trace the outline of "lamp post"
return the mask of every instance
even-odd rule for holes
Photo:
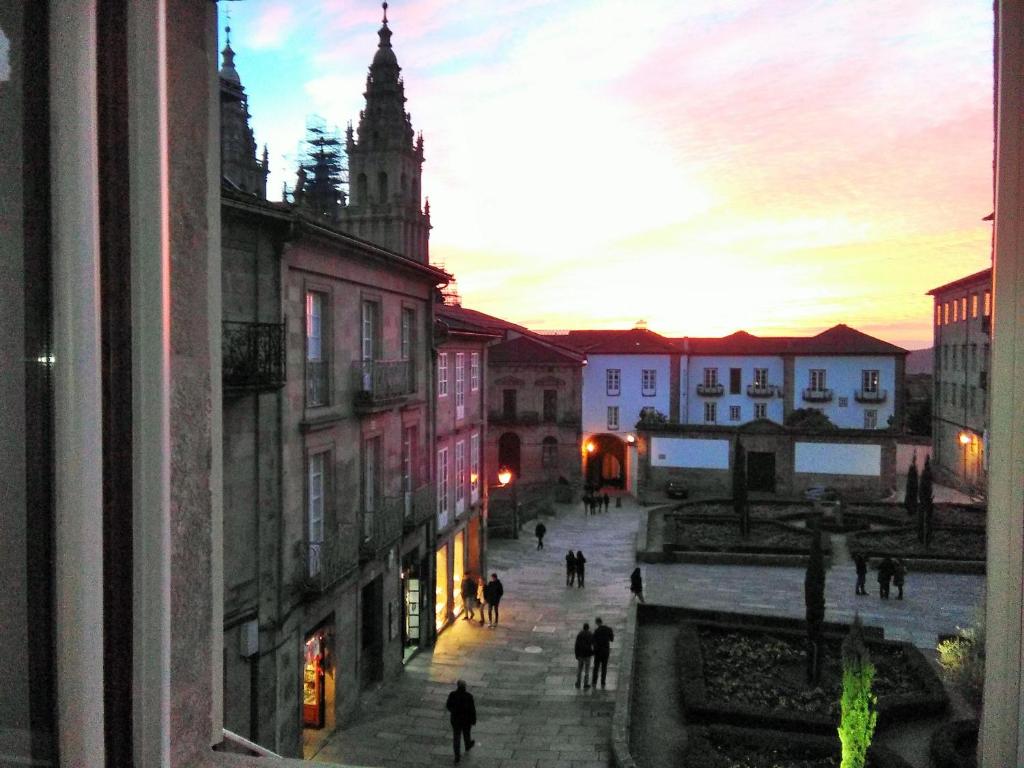
[[[517,494],[517,488],[513,480],[513,472],[508,468],[502,468],[498,474],[498,479],[501,487],[510,487],[511,491],[512,516],[513,522],[513,538],[519,539],[519,520]]]
[[[972,442],[972,438],[966,431],[962,431],[959,435],[959,441],[963,448],[963,467],[964,483],[965,487],[969,487],[970,484],[968,476],[967,455],[968,445]]]

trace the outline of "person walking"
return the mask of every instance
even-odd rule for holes
[[[499,607],[500,601],[503,595],[503,586],[496,573],[491,573],[491,579],[484,588],[484,597],[488,606],[488,625],[493,628],[497,626],[499,622]]]
[[[636,567],[630,575],[630,584],[629,589],[636,597],[640,603],[644,603],[642,576],[640,568]]]
[[[574,552],[570,549],[565,556],[566,568],[566,586],[572,586],[575,580],[576,572],[576,558]]]
[[[577,662],[577,673],[575,687],[580,688],[582,675],[583,686],[586,690],[590,688],[590,681],[591,661],[594,653],[593,642],[593,637],[588,623],[584,623],[582,629],[577,635],[575,640],[574,651]]]
[[[901,559],[897,558],[893,566],[892,584],[898,589],[897,600],[903,600],[903,593],[906,571],[905,565]]]
[[[475,610],[477,606],[477,584],[476,580],[471,573],[465,573],[461,583],[461,593],[465,609],[463,620],[473,620],[475,617]]]
[[[576,566],[575,570],[576,574],[577,588],[584,588],[585,564],[587,561],[581,550],[577,550],[575,559],[576,563]]]
[[[893,575],[893,562],[890,557],[886,556],[881,562],[879,566],[877,579],[879,583],[880,599],[888,599],[890,590],[890,581]]]
[[[535,527],[535,535],[537,539],[537,550],[543,549],[543,538],[546,533],[546,527],[543,522],[538,521]]]
[[[474,697],[467,690],[466,681],[459,679],[455,690],[449,693],[446,704],[446,708],[450,713],[450,719],[453,735],[454,762],[459,764],[461,757],[460,743],[464,741],[466,753],[475,745],[475,741],[471,738],[471,727],[477,723]]]
[[[595,621],[596,625],[592,635],[593,655],[593,670],[592,685],[596,689],[600,672],[601,689],[605,688],[608,661],[610,654],[610,645],[614,640],[614,633],[612,629],[604,624],[601,617],[596,617]]]
[[[589,514],[591,503],[591,497],[589,489],[583,496],[583,502],[584,512],[585,516]]]
[[[603,510],[606,514],[609,511],[610,501],[609,493],[605,492],[602,497],[603,505]]]
[[[867,595],[865,584],[867,572],[867,561],[863,553],[858,552],[853,556],[856,572],[856,578],[855,595]]]

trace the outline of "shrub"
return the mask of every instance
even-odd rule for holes
[[[842,757],[841,768],[864,768],[877,721],[876,698],[871,691],[875,670],[870,660],[863,638],[861,621],[858,613],[842,646],[843,676],[842,696],[840,701],[841,717],[838,733],[842,744]]]
[[[791,411],[789,415],[785,418],[784,425],[790,427],[811,431],[832,431],[838,428],[835,425],[824,412],[814,408],[799,408]]]
[[[939,663],[946,678],[977,711],[981,710],[985,668],[985,629],[984,602],[976,612],[974,627],[958,628],[956,636],[942,641],[937,646]]]

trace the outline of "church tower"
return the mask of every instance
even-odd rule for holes
[[[223,182],[243,192],[255,195],[260,199],[266,199],[266,183],[269,170],[267,150],[264,146],[262,161],[257,159],[255,141],[250,125],[247,97],[234,64],[235,54],[230,44],[230,25],[226,30],[226,45],[222,51],[223,61],[219,74],[221,110],[221,173]]]
[[[424,157],[422,133],[414,137],[410,116],[405,110],[404,86],[396,56],[391,45],[392,33],[388,26],[387,13],[388,3],[383,2],[384,16],[379,33],[379,45],[369,69],[365,93],[366,105],[361,112],[356,136],[350,123],[346,134],[350,195],[339,216],[340,226],[347,231],[422,263],[429,263],[428,241],[430,228],[429,201],[421,209],[421,176]]]

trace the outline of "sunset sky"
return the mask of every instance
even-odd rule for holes
[[[929,288],[989,266],[991,226],[982,220],[992,209],[992,13],[990,0],[879,0],[786,2],[781,0],[394,0],[387,11],[414,127],[425,135],[424,193],[431,199],[431,257],[456,275],[464,305],[538,329],[629,328],[639,319],[666,336],[724,335],[740,328],[758,334],[812,334],[841,321],[912,350],[931,344]],[[279,199],[282,181],[292,185],[307,116],[317,115],[340,130],[357,117],[381,18],[381,5],[367,0],[250,0],[219,5],[230,13],[236,65],[249,96],[256,140],[271,149],[270,197]]]

